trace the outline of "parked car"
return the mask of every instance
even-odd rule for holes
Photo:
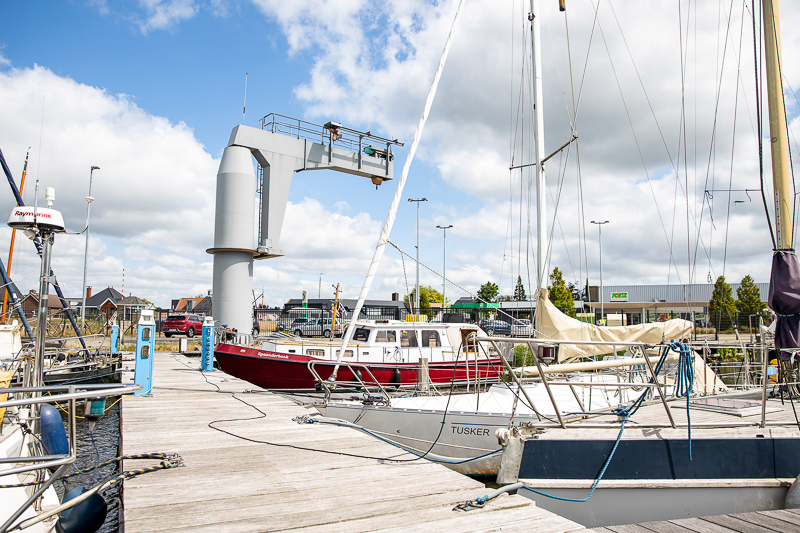
[[[331,333],[333,328],[333,322],[331,318],[307,319],[300,323],[291,327],[295,336],[322,336],[327,338],[331,337]],[[335,336],[341,336],[343,332],[343,326],[342,321],[337,321],[335,327]]]
[[[507,322],[499,320],[484,320],[479,323],[479,327],[490,336],[496,335],[503,336],[510,336],[512,331],[511,324]]]
[[[165,337],[170,337],[174,334],[184,334],[190,338],[197,334],[202,335],[202,327],[203,319],[199,315],[189,314],[181,314],[179,315],[169,315],[162,326],[162,331]]]
[[[517,319],[512,322],[511,328],[511,332],[512,336],[520,336],[529,337],[533,335],[533,328],[530,319]]]

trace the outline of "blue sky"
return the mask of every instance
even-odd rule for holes
[[[274,112],[321,124],[329,120],[407,142],[397,153],[395,177],[400,171],[455,10],[456,1],[389,1],[147,0],[117,2],[69,0],[37,2],[5,2],[0,9],[0,148],[18,181],[27,148],[32,147],[26,196],[32,204],[33,179],[57,188],[57,203],[72,230],[83,227],[90,165],[95,165],[88,282],[96,291],[111,285],[126,292],[166,307],[175,298],[205,294],[211,287],[211,257],[216,169],[232,128],[241,121],[245,79],[248,74],[246,124],[255,126],[261,116]],[[754,188],[752,84],[742,80],[737,114],[732,113],[735,83],[722,84],[716,149],[709,149],[717,78],[729,78],[738,52],[738,34],[729,38],[724,69],[717,20],[724,20],[730,4],[682,6],[697,39],[686,45],[690,150],[679,156],[681,83],[677,6],[648,5],[632,14],[621,1],[597,3],[602,40],[587,2],[568,6],[582,166],[578,175],[574,150],[549,162],[548,216],[557,213],[550,260],[571,281],[599,282],[597,231],[588,221],[610,219],[603,231],[604,284],[706,282],[708,274],[738,281],[746,274],[767,282],[770,244],[760,200],[728,206],[716,195],[713,228],[702,200],[704,188]],[[435,226],[453,224],[447,235],[448,298],[455,299],[492,280],[510,295],[517,276],[527,277],[530,249],[526,203],[521,201],[520,175],[507,171],[513,154],[520,161],[519,139],[530,135],[510,125],[529,119],[517,115],[524,56],[526,2],[468,2],[404,196],[429,198],[420,208],[420,261],[441,271],[443,234]],[[254,290],[275,306],[307,290],[312,297],[330,295],[332,283],[342,283],[345,297],[356,297],[394,190],[394,181],[375,189],[365,180],[320,171],[295,177],[281,244],[288,256],[255,263]],[[562,13],[543,2],[546,153],[568,140],[572,101]],[[83,236],[62,236],[55,245],[54,268],[68,296],[80,294],[83,269]],[[414,264],[389,249],[370,297],[385,298],[414,284]],[[29,242],[20,243],[11,275],[25,291],[37,287],[38,268]],[[789,58],[800,45],[800,7],[782,2],[783,53]],[[416,209],[404,201],[391,240],[414,255]],[[792,62],[784,68],[789,86],[800,87],[799,70]],[[422,269],[422,284],[441,288],[441,279]],[[731,144],[732,116],[744,140]],[[11,210],[11,194],[0,200],[0,209]],[[740,25],[741,6],[735,6],[730,18]],[[688,197],[679,191],[688,182]]]

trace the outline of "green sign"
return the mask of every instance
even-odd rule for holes
[[[611,301],[614,302],[627,302],[628,300],[628,292],[615,292],[617,293],[612,292],[611,295]]]

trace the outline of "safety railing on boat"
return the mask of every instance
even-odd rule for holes
[[[668,405],[668,383],[660,381],[659,375],[654,371],[653,364],[659,358],[648,356],[646,352],[666,346],[634,342],[617,342],[560,340],[550,339],[521,339],[509,337],[492,337],[488,338],[477,338],[478,342],[492,345],[501,358],[509,376],[531,407],[535,405],[528,396],[519,375],[526,375],[526,368],[514,368],[505,356],[498,343],[521,344],[526,345],[533,361],[528,373],[534,375],[544,386],[559,421],[555,424],[540,417],[538,423],[525,423],[531,427],[543,428],[552,427],[567,427],[566,421],[563,417],[550,387],[558,385],[589,387],[601,387],[616,386],[622,388],[646,387],[658,391],[658,399],[652,400],[648,403],[661,403],[669,420],[669,424],[639,424],[639,428],[671,428],[688,427],[688,424],[677,424],[673,418]],[[607,366],[645,366],[652,383],[636,383],[624,382],[610,383],[572,382],[553,382],[547,376],[551,374],[579,371],[603,367],[603,362],[578,363],[574,365],[545,365],[539,356],[535,346],[565,345],[609,346],[614,354],[620,349],[637,348],[644,356],[640,358],[618,359],[609,362]],[[761,419],[758,426],[785,425],[779,422],[772,424],[766,421],[766,405],[767,391],[770,384],[767,358],[763,357],[761,364],[761,375],[764,379],[760,385],[761,395]],[[722,424],[714,422],[707,427],[739,427],[756,425],[749,422]],[[584,421],[580,424],[580,428],[608,428],[610,424],[591,424]],[[711,371],[716,378],[716,373],[709,368],[707,359],[703,353],[704,372]],[[694,422],[692,427],[704,427],[705,424]],[[783,385],[796,385],[796,383],[787,382]],[[601,411],[609,412],[614,410],[610,408]],[[575,418],[585,418],[584,414]],[[762,354],[766,352],[762,346]],[[708,383],[707,375],[704,383]]]
[[[369,368],[395,371],[406,370],[410,369],[407,364],[380,362],[367,362],[363,363],[350,361],[339,362],[319,359],[307,362],[308,368],[319,388],[325,392],[326,401],[330,398],[330,394],[337,388],[362,388],[366,391],[377,389],[390,402],[391,396]],[[457,356],[452,363],[456,367],[463,366],[466,373],[465,379],[449,381],[447,385],[460,386],[465,386],[468,392],[473,388],[477,391],[481,387],[498,382],[502,377],[502,368],[495,372],[495,376],[490,377],[485,373],[480,372],[481,364],[491,361],[493,357],[489,350],[483,349],[476,340],[477,336],[472,332],[462,342],[458,349]],[[428,371],[428,359],[420,355],[419,362],[417,366],[417,378],[415,383],[391,383],[392,387],[399,389],[404,388],[414,388],[426,393],[431,383]],[[323,379],[316,369],[317,365],[334,367],[338,365],[349,370],[355,381],[348,381]],[[370,380],[364,380],[360,369],[364,369],[369,376]],[[464,353],[463,363],[459,356]],[[472,374],[470,374],[470,365],[472,365]]]
[[[0,401],[0,409],[27,407],[33,407],[35,413],[39,404],[66,403],[68,416],[67,432],[68,452],[63,454],[40,455],[11,457],[0,457],[0,464],[22,464],[19,466],[0,470],[0,478],[27,472],[57,468],[54,472],[37,487],[26,501],[0,527],[0,531],[6,531],[54,482],[58,480],[75,461],[77,457],[76,442],[76,401],[81,400],[96,399],[135,393],[141,389],[141,385],[131,384],[92,384],[76,385],[64,385],[33,387],[7,387],[0,390],[13,398]],[[26,424],[31,421],[36,429],[40,423],[34,415],[31,420],[18,420],[17,423]],[[7,413],[6,417],[15,417],[13,413]],[[16,417],[21,416],[18,410]]]
[[[40,463],[0,471],[0,477],[33,470],[53,467],[74,462],[75,438],[76,400],[132,394],[142,389],[140,385],[130,384],[92,384],[76,385],[72,384],[40,387],[12,387],[0,389],[3,393],[12,396],[35,394],[35,396],[8,399],[0,402],[0,409],[4,408],[66,402],[69,407],[67,411],[69,432],[68,437],[70,453],[65,455],[57,455],[5,458],[0,458],[0,464],[7,463]],[[52,394],[58,391],[66,391],[56,394]]]
[[[617,388],[623,398],[622,389],[650,389],[650,398],[645,404],[660,403],[663,407],[669,422],[665,424],[647,424],[639,427],[677,428],[687,426],[676,422],[671,414],[668,402],[675,393],[675,383],[668,383],[672,369],[657,373],[653,366],[660,356],[647,354],[655,350],[663,349],[665,345],[656,345],[639,342],[622,342],[582,341],[504,337],[479,337],[475,339],[475,352],[496,353],[501,358],[509,380],[515,383],[519,392],[538,416],[539,423],[528,423],[537,427],[566,427],[567,422],[586,417],[585,409],[576,392],[575,387],[602,388]],[[557,346],[562,345],[608,346],[611,354],[630,349],[641,352],[641,357],[614,358],[610,362],[608,356],[600,362],[548,365],[540,355],[539,346]],[[627,373],[633,372],[641,376],[641,380],[592,382],[554,381],[551,374],[566,374],[577,371],[594,369],[597,373],[602,368],[628,368]],[[546,417],[539,415],[534,406],[534,402],[527,396],[522,378],[527,375],[542,383],[546,391],[558,420],[555,424]],[[556,386],[569,386],[583,413],[567,417],[562,415],[551,388]],[[695,391],[695,396],[705,396],[723,388],[718,373],[708,365],[708,353],[704,351],[702,355],[702,391]],[[766,421],[766,404],[767,390],[770,385],[770,366],[765,356],[766,350],[762,345],[759,350],[762,355],[760,363],[761,413],[760,428],[771,424]],[[514,349],[502,350],[502,344],[525,345],[533,363],[529,367],[513,368],[505,353],[514,353]],[[370,379],[359,379],[356,371],[350,370],[358,380],[355,385],[365,388],[381,386],[364,364],[342,364],[351,368],[366,369]],[[759,365],[745,361],[739,365],[751,377],[746,388],[752,388],[752,383],[759,377],[751,371]],[[607,423],[593,424],[582,421],[581,427],[609,427]],[[672,354],[666,360],[670,365],[678,360],[679,354]],[[313,376],[328,390],[317,372],[310,366]],[[726,425],[732,427],[751,426],[755,424],[745,422]],[[391,399],[384,386],[379,390],[390,404]],[[597,412],[613,412],[614,408],[609,408]],[[694,427],[703,427],[703,423],[694,423]],[[718,422],[709,426],[722,427]],[[691,359],[693,368],[695,363],[693,353]],[[794,385],[785,381],[782,385]],[[369,364],[374,369],[376,364]]]

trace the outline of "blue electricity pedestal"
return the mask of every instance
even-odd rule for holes
[[[111,328],[111,354],[117,354],[119,349],[119,325],[114,324]]]
[[[202,336],[201,371],[214,371],[213,361],[214,335],[214,319],[209,316],[204,318],[202,330]]]
[[[152,396],[152,391],[153,359],[154,355],[155,329],[154,312],[151,310],[142,310],[137,328],[136,353],[134,383],[142,386],[142,390],[134,395],[147,396]]]

